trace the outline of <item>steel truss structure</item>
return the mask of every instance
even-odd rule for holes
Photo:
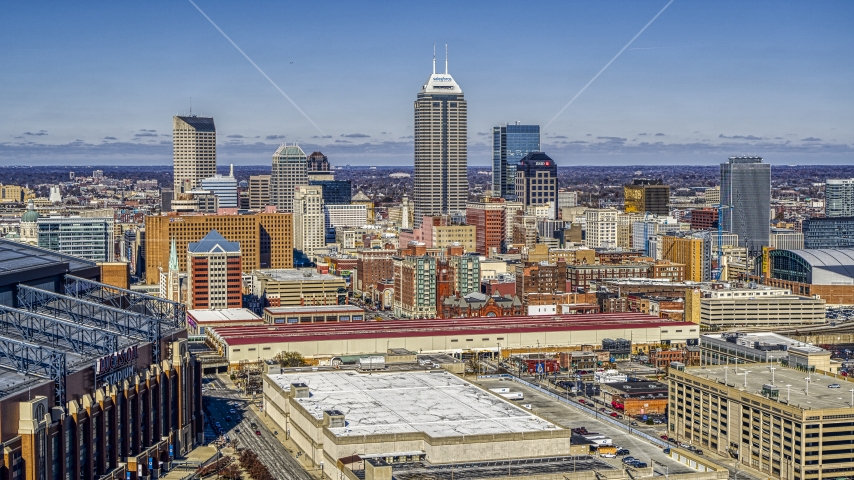
[[[7,307],[0,305],[0,335],[18,334],[26,341],[48,344],[56,348],[67,349],[84,356],[104,356],[118,351],[118,335],[112,332],[82,326],[78,324],[53,317]]]
[[[70,275],[65,275],[65,294],[77,298],[107,305],[116,308],[129,310],[158,319],[180,329],[186,327],[186,305],[176,302],[164,299]]]
[[[26,375],[34,375],[51,379],[55,382],[55,397],[56,405],[64,406],[65,402],[66,356],[64,351],[29,343],[22,341],[0,336],[0,365]]]
[[[25,285],[18,284],[18,306],[30,312],[43,313],[69,319],[73,322],[85,326],[95,327],[144,341],[151,342],[153,350],[153,363],[159,363],[161,359],[160,352],[161,322],[155,318],[102,304],[88,301]]]

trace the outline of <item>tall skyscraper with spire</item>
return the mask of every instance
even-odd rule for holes
[[[460,87],[448,72],[447,45],[446,48],[445,73],[436,73],[435,47],[433,59],[433,72],[421,89],[415,102],[414,145],[414,227],[420,227],[422,218],[427,215],[441,215],[464,211],[468,195],[467,162],[467,105]]]
[[[200,186],[200,180],[216,176],[216,130],[213,118],[190,115],[191,116],[173,116],[173,169],[174,191],[175,195],[195,189]]]

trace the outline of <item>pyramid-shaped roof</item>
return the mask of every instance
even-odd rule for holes
[[[223,237],[218,231],[214,229],[209,232],[203,239],[198,242],[193,242],[188,244],[188,251],[191,253],[209,253],[218,252],[225,253],[240,252],[240,247],[239,242],[230,242]]]

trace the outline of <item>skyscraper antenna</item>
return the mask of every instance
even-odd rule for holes
[[[445,45],[446,49],[446,54],[445,69],[445,73],[447,76],[448,72],[448,44]]]
[[[434,42],[433,49],[433,73],[435,76],[436,70],[436,45]]]

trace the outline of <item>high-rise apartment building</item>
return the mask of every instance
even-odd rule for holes
[[[171,239],[176,239],[178,251],[186,251],[188,243],[199,241],[212,230],[217,230],[223,237],[232,242],[238,242],[241,247],[243,272],[248,274],[255,270],[263,268],[293,268],[293,248],[292,215],[279,213],[259,213],[255,214],[225,215],[145,216],[145,250],[146,284],[156,284],[158,280],[157,275],[152,273],[168,266]],[[178,255],[179,271],[187,272],[186,256]]]
[[[392,279],[394,274],[393,263],[393,258],[396,254],[396,250],[370,249],[361,249],[356,254],[355,281],[352,283],[354,292],[365,292],[370,293],[381,280]]]
[[[825,185],[825,215],[828,217],[854,217],[854,178],[850,179],[827,179]]]
[[[660,238],[661,242],[661,255],[662,259],[685,265],[685,279],[696,282],[708,281],[710,277],[709,264],[708,262],[711,251],[707,251],[709,247],[705,242],[703,238],[685,237],[665,235]]]
[[[202,179],[216,176],[216,130],[213,118],[193,116],[174,116],[173,121],[173,171],[174,195],[198,188]]]
[[[631,185],[624,185],[625,212],[630,213],[648,213],[665,216],[669,215],[670,211],[670,189],[669,185],[664,185],[662,179],[644,179],[634,179]]]
[[[404,250],[404,256],[393,258],[394,293],[393,312],[396,318],[435,318],[437,314],[436,301],[437,297],[436,274],[437,258],[426,255],[426,246],[422,244],[415,244]]]
[[[722,208],[720,221],[724,230],[737,234],[739,238],[740,246],[746,246],[751,254],[759,253],[762,247],[769,245],[770,235],[770,224],[771,168],[769,164],[763,163],[761,157],[746,157],[730,157],[727,163],[721,164],[721,202],[726,208]]]
[[[488,257],[501,252],[507,237],[505,200],[501,198],[484,197],[481,201],[468,203],[466,210],[466,224],[475,226],[476,231],[475,235],[476,239],[475,252]]]
[[[186,261],[188,268],[188,305],[190,309],[215,309],[242,308],[242,273],[240,244],[236,242],[230,242],[215,230],[212,230],[198,242],[192,242],[188,244]]]
[[[294,236],[294,248],[307,255],[312,255],[316,250],[325,246],[325,238],[324,213],[322,193],[322,187],[317,186],[299,185],[295,190],[293,202]]]
[[[617,211],[612,209],[589,209],[585,210],[586,234],[583,244],[589,248],[615,248],[617,241]]]
[[[578,205],[578,192],[564,189],[558,189],[558,202],[557,204],[558,212],[560,212],[562,208],[574,207]]]
[[[542,152],[533,152],[520,159],[516,166],[517,170],[515,180],[515,193],[517,200],[523,203],[525,207],[536,206],[544,206],[548,205],[549,211],[548,219],[557,219],[557,165],[549,156]]]
[[[282,144],[272,156],[272,167],[270,189],[271,203],[281,212],[289,213],[294,211],[294,195],[296,187],[300,185],[308,185],[307,166],[307,157],[303,150],[296,144],[291,145]]]
[[[720,193],[720,185],[715,187],[705,189],[704,194],[704,203],[706,207],[717,207],[720,203],[721,198]]]
[[[415,228],[420,227],[423,216],[442,215],[463,212],[468,196],[467,161],[467,105],[460,87],[448,72],[446,59],[445,74],[436,73],[434,55],[433,72],[418,94],[414,106],[414,176]]]
[[[528,153],[541,151],[540,140],[540,125],[522,125],[517,123],[493,127],[493,192],[495,196],[511,200],[516,199],[516,185],[515,178],[518,164]]]
[[[261,210],[266,206],[271,204],[270,186],[271,182],[271,175],[255,175],[249,177],[249,208],[255,210]]]

